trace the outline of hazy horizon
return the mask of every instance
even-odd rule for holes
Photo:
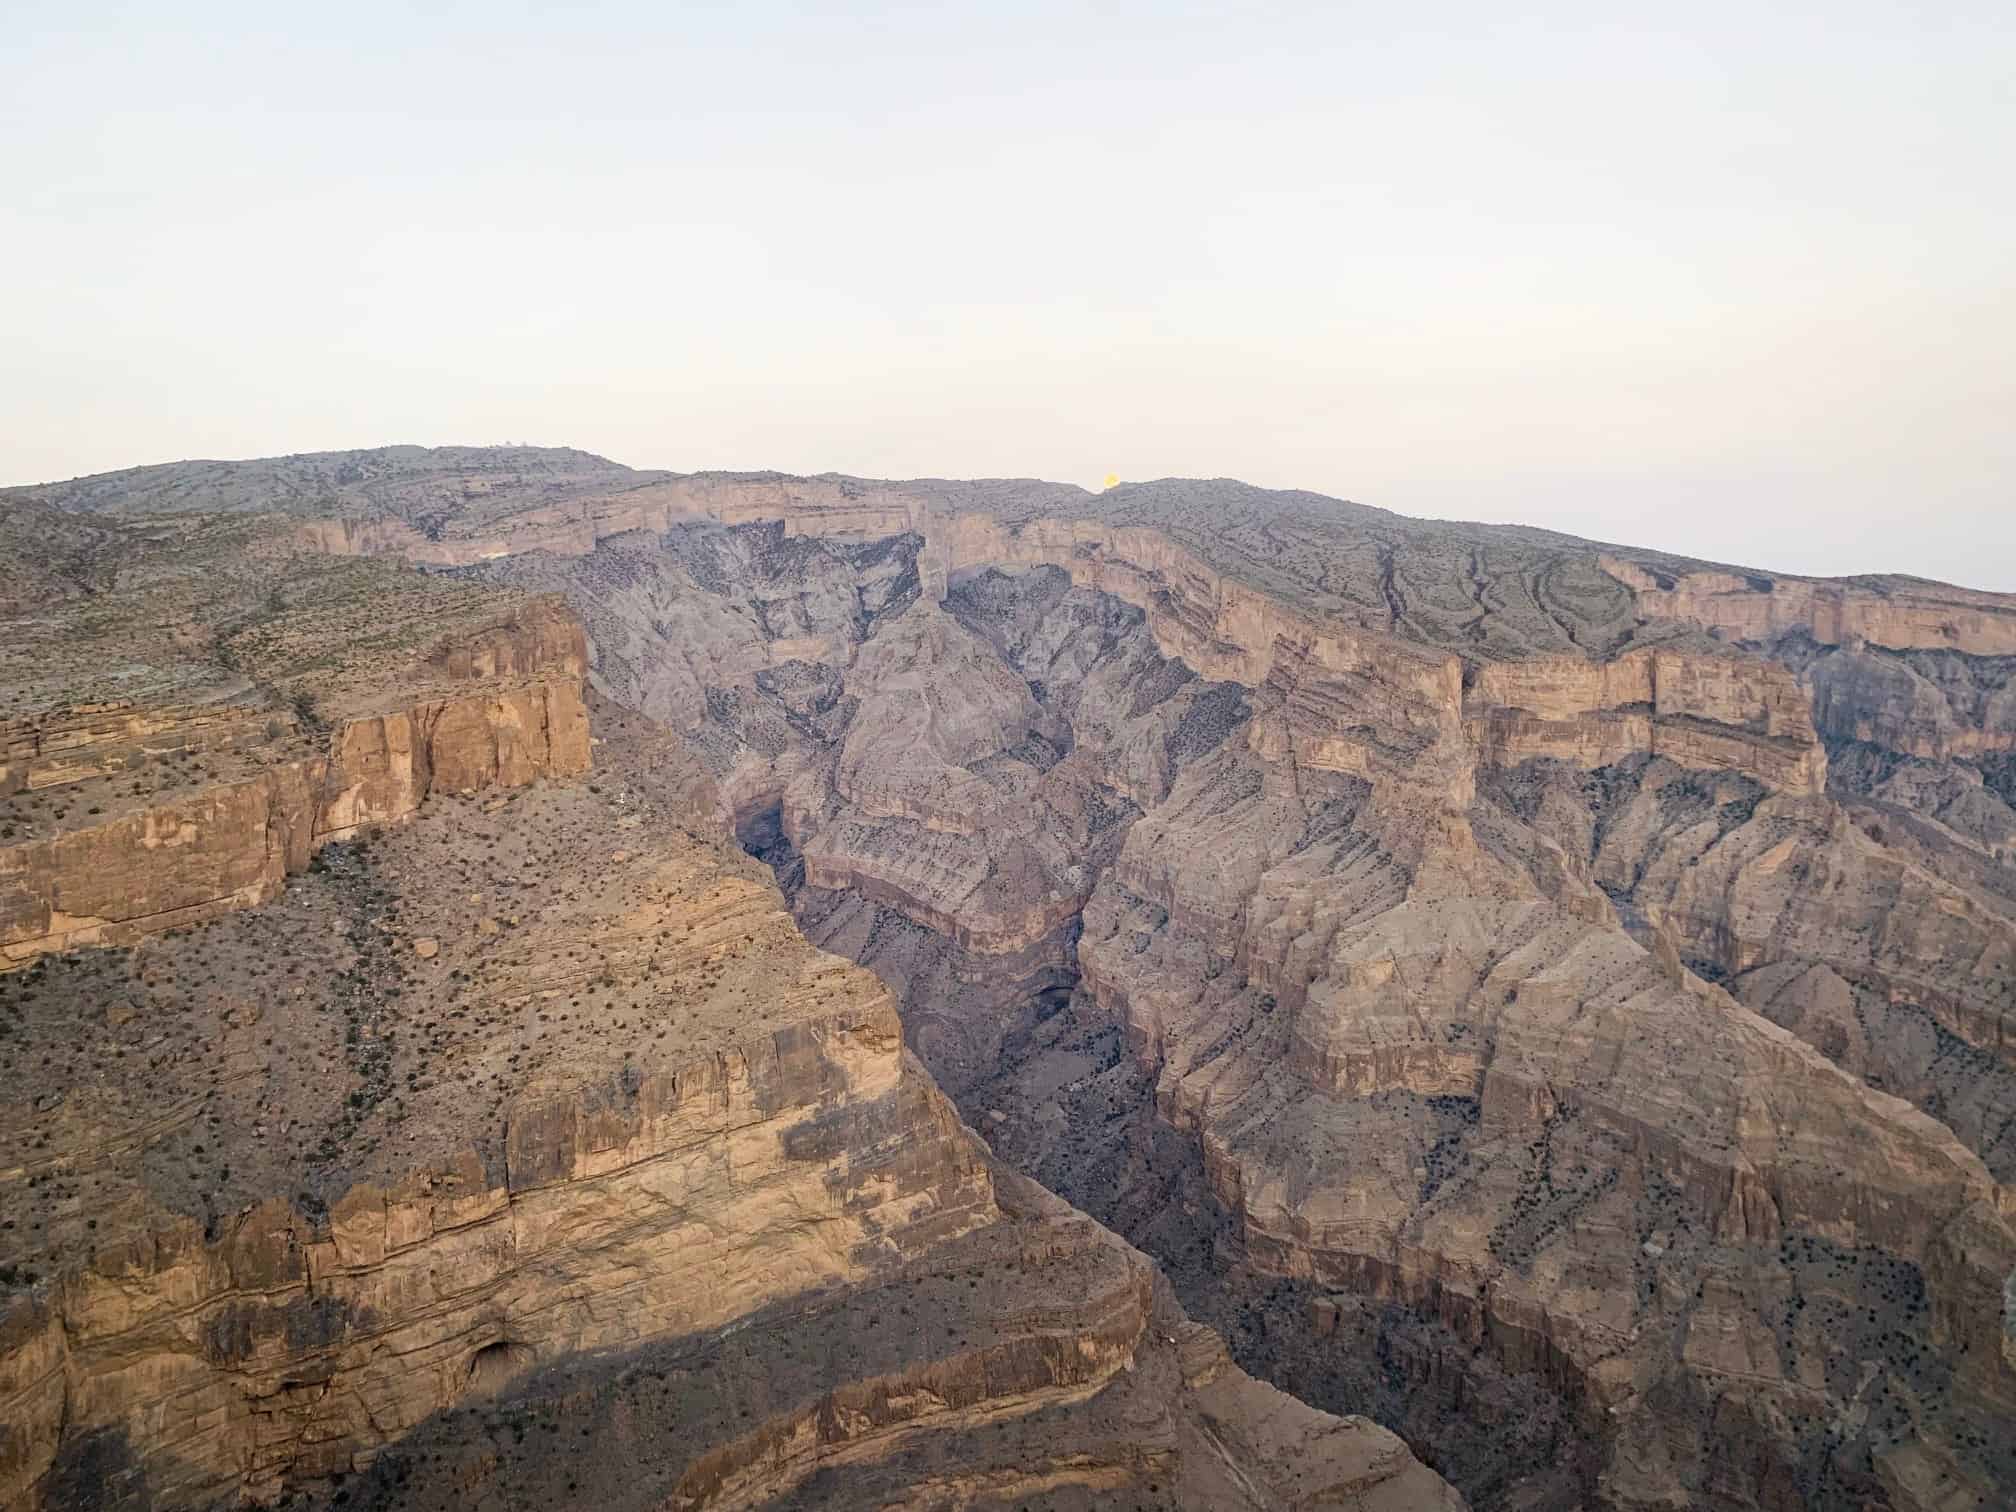
[[[8,344],[0,362],[0,483],[27,484],[176,459],[257,457],[390,444],[568,444],[641,468],[836,471],[864,476],[1235,477],[1430,517],[1515,523],[1812,575],[1897,572],[2016,592],[2016,215],[2009,94],[2016,27],[1998,8],[1841,5],[1806,17],[1719,3],[1653,26],[1589,5],[1508,19],[1475,4],[1428,15],[1349,7],[1023,7],[1011,15],[927,7],[643,6],[631,1],[540,15],[450,4],[423,15],[373,3],[307,19],[248,5],[21,7],[1,74]]]

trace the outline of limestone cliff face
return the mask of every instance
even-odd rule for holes
[[[541,776],[575,776],[588,767],[588,730],[579,684],[570,678],[555,678],[464,697],[429,701],[411,708],[347,722],[334,736],[313,837],[348,834],[361,824],[397,822],[411,815],[430,791],[521,786]]]
[[[267,900],[289,872],[307,864],[325,763],[294,763],[230,787],[211,789],[98,826],[0,850],[0,959],[17,966],[46,951],[96,944],[125,944],[143,935]]]
[[[1789,669],[1773,662],[1654,650],[1629,653],[1611,662],[1559,659],[1496,663],[1483,668],[1469,694],[1471,735],[1485,761],[1502,768],[1541,758],[1595,770],[1639,754],[1662,755],[1692,769],[1746,771],[1780,792],[1816,794],[1825,789],[1826,759],[1815,730],[1808,699]]]
[[[8,772],[39,793],[79,784],[120,814],[62,830],[48,838],[0,846],[0,962],[16,966],[46,951],[119,943],[265,901],[328,839],[350,835],[361,825],[403,822],[433,792],[521,786],[540,777],[575,776],[588,766],[588,736],[580,682],[586,656],[579,626],[547,609],[437,651],[429,669],[440,693],[404,700],[394,688],[389,709],[338,718],[326,733],[265,709],[100,708],[41,718],[11,733]],[[195,753],[239,766],[237,779],[205,782],[213,769],[204,766],[138,802],[116,787],[119,780],[171,755],[186,759]]]
[[[1906,579],[1855,580],[1835,582],[1733,575],[1727,572],[1699,571],[1668,578],[1606,554],[1603,567],[1634,590],[1641,612],[1650,617],[1678,620],[1726,632],[1738,640],[1768,641],[1798,630],[1827,645],[1859,641],[1902,650],[1951,649],[1975,655],[2016,655],[2016,611],[2005,596]]]
[[[1977,759],[2016,749],[2016,692],[2011,689],[2009,657],[1990,658],[1941,653],[1893,654],[1861,642],[1834,648],[1811,661],[1804,674],[1813,691],[1816,722],[1833,739],[1864,743],[1920,760]]]
[[[946,576],[991,567],[1050,566],[1066,571],[1074,584],[1105,593],[1142,611],[1158,650],[1207,679],[1276,691],[1279,711],[1253,738],[1304,767],[1368,776],[1404,773],[1414,782],[1446,782],[1452,806],[1466,800],[1468,775],[1460,721],[1462,670],[1456,657],[1424,655],[1414,647],[1297,614],[1272,598],[1223,577],[1152,529],[1112,529],[1092,523],[1039,520],[1012,530],[984,517],[963,516],[926,535],[923,558]]]

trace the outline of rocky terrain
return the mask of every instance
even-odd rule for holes
[[[894,993],[870,973],[807,942],[770,873],[735,841],[719,786],[678,735],[587,688],[582,626],[558,598],[317,549],[289,514],[235,511],[223,498],[209,511],[127,519],[0,501],[0,581],[12,590],[0,657],[0,1505],[8,1508],[754,1506],[1460,1509],[1462,1500],[1385,1428],[1314,1408],[1244,1374],[1140,1252],[991,1156],[906,1045]]]
[[[901,1012],[903,1039],[999,1158],[1141,1246],[1242,1366],[1316,1409],[1376,1417],[1481,1508],[1965,1508],[2010,1506],[2016,1476],[2016,599],[1902,578],[1812,581],[1518,529],[1416,521],[1322,497],[1179,479],[1092,494],[1057,484],[636,473],[577,453],[392,451],[248,464],[182,464],[16,494],[77,531],[157,531],[196,507],[357,571],[393,556],[428,567],[427,589],[572,605],[595,694],[673,731],[748,853],[768,865],[813,944],[873,969]],[[1029,1454],[987,1434],[825,1471],[780,1494],[865,1500]],[[470,1468],[469,1422],[429,1419],[428,1496]],[[656,1422],[640,1387],[545,1386],[600,1418]],[[679,1359],[770,1380],[776,1362],[681,1338]],[[1048,1198],[996,1171],[994,1202],[1032,1216]],[[1130,1373],[1130,1391],[1194,1375],[1180,1359]],[[831,1311],[788,1326],[832,1337]]]

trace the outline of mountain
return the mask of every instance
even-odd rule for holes
[[[1076,1205],[1156,1260],[1185,1312],[1222,1334],[1237,1365],[1320,1411],[1375,1418],[1480,1508],[1999,1507],[2016,1489],[2016,599],[1895,576],[1811,579],[1507,527],[1419,521],[1321,496],[1192,479],[1123,485],[1098,495],[1057,483],[634,473],[579,454],[391,451],[239,464],[180,464],[6,496],[130,530],[218,510],[186,530],[256,529],[285,544],[290,573],[418,567],[424,589],[570,607],[590,699],[674,742],[706,807],[770,873],[811,945],[869,968],[898,1009],[905,1043],[1000,1164]],[[317,493],[337,458],[370,457],[370,485]]]

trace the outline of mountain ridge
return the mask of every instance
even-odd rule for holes
[[[1870,573],[1831,575],[1792,572],[1578,536],[1544,526],[1417,516],[1305,489],[1264,487],[1228,477],[1170,477],[1126,481],[1104,492],[1034,477],[883,479],[832,471],[798,474],[769,469],[704,469],[692,472],[632,466],[576,447],[430,445],[404,444],[237,459],[188,459],[135,466],[40,483],[0,485],[0,501],[30,503],[87,513],[129,514],[217,510],[302,512],[313,504],[334,503],[359,519],[379,505],[364,485],[395,483],[401,474],[375,471],[388,464],[422,462],[418,475],[480,483],[488,475],[515,469],[548,476],[573,494],[603,485],[620,492],[668,481],[780,482],[809,481],[920,493],[1008,488],[1059,503],[1078,502],[1085,517],[1110,518],[1127,501],[1149,495],[1161,500],[1202,488],[1217,491],[1212,503],[1257,497],[1277,511],[1305,509],[1311,518],[1334,525],[1349,519],[1376,521],[1396,528],[1485,539],[1520,540],[1570,549],[1622,552],[1635,561],[1658,562],[1680,569],[1873,587],[1895,583],[1985,595],[1994,592],[1910,574]],[[347,468],[358,470],[358,477],[332,478]]]

